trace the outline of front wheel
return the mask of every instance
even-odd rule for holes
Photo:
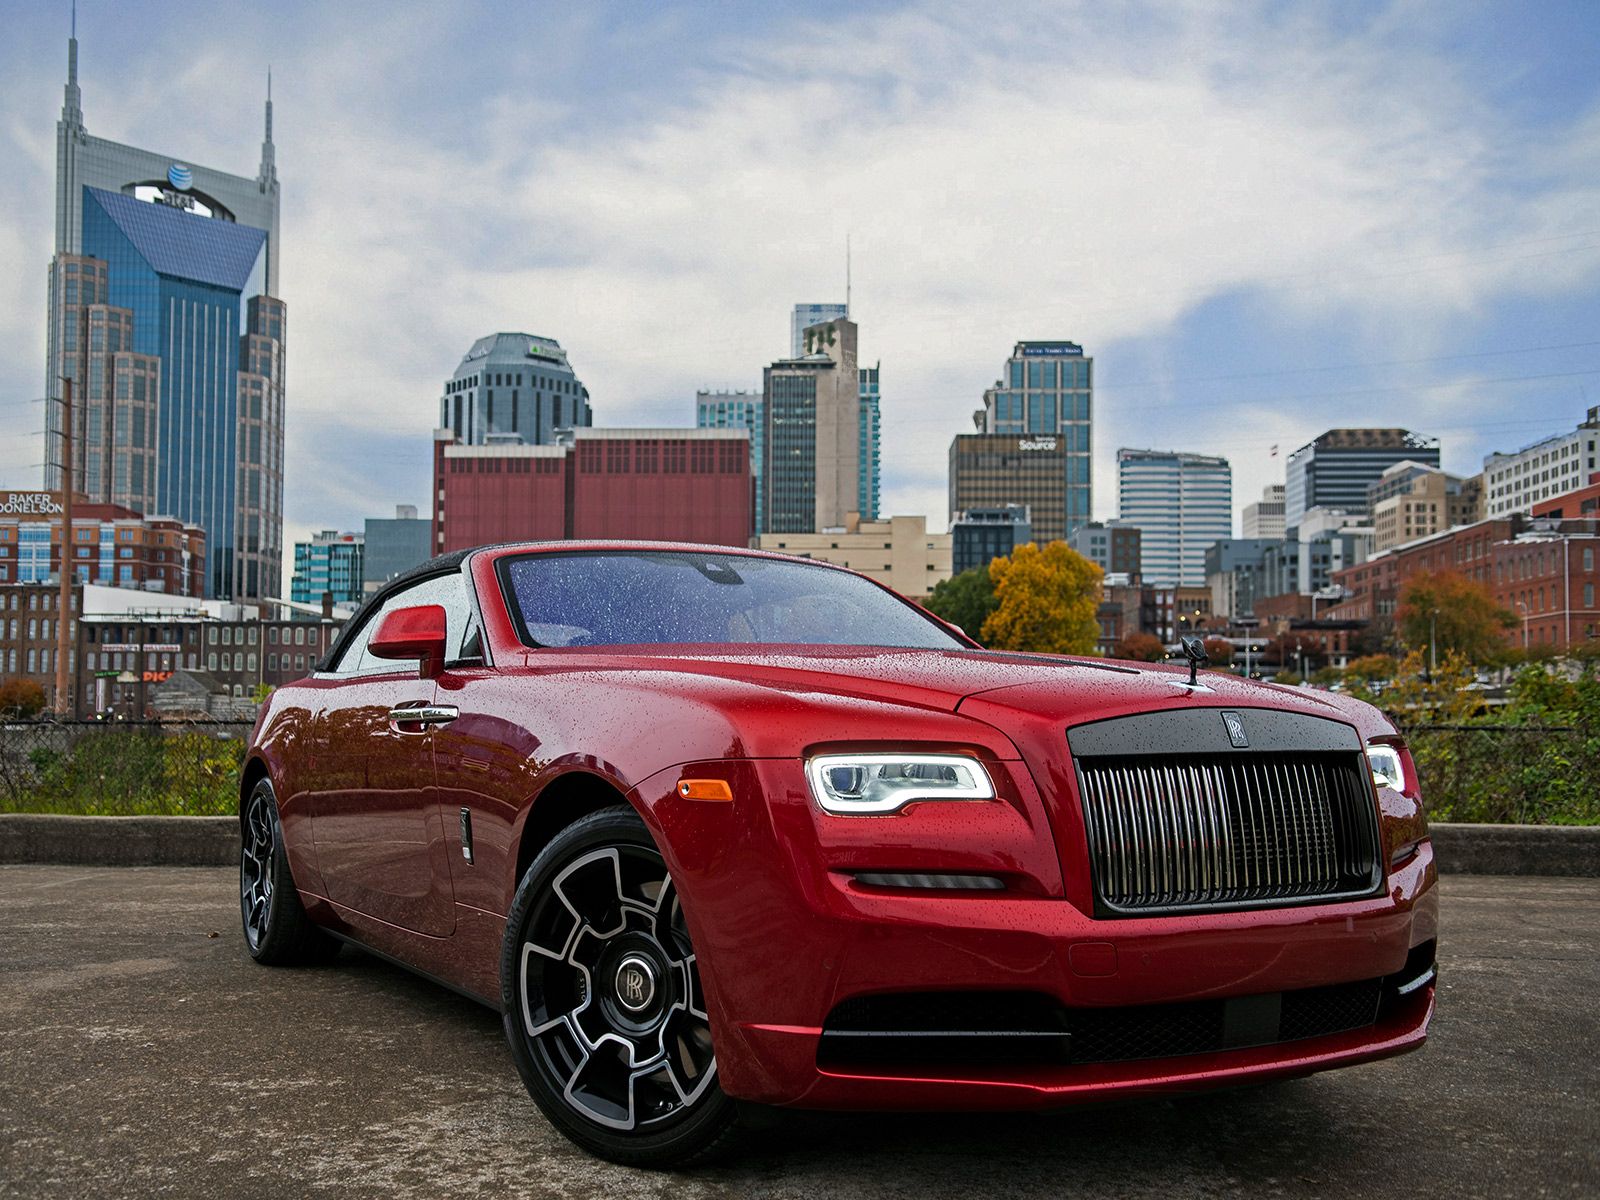
[[[547,1118],[573,1142],[602,1157],[634,1166],[671,1167],[708,1157],[725,1142],[735,1123],[734,1105],[719,1087],[705,999],[678,892],[642,820],[628,807],[596,811],[563,830],[533,862],[518,889],[507,924],[501,969],[504,1024],[515,1062],[528,1090]]]

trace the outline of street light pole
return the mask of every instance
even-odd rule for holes
[[[72,609],[73,565],[72,561],[73,507],[73,379],[62,376],[64,387],[62,402],[62,521],[55,677],[55,709],[58,716],[67,720],[72,716],[75,698],[69,669],[72,641]]]
[[[1429,666],[1430,681],[1437,671],[1436,650],[1436,632],[1438,609],[1434,608],[1430,610],[1430,627]]]

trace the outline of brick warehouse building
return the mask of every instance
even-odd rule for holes
[[[87,603],[82,585],[72,590],[70,670],[76,714],[84,716],[109,710],[136,719],[160,707],[162,685],[179,672],[203,673],[208,685],[232,700],[246,702],[263,686],[276,687],[306,675],[330,649],[342,622],[333,616],[318,620],[261,617],[255,608],[195,599],[189,605],[129,590],[90,587]],[[0,584],[0,680],[25,679],[39,683],[53,705],[59,590],[55,584]]]
[[[1509,644],[1566,649],[1600,636],[1600,519],[1544,519],[1515,516],[1489,519],[1415,541],[1374,556],[1365,563],[1334,573],[1334,582],[1346,590],[1346,599],[1325,611],[1329,619],[1392,619],[1405,581],[1422,572],[1452,571],[1487,587],[1498,604],[1518,616],[1517,625],[1506,632]]]
[[[448,429],[434,434],[433,553],[443,553],[501,541],[581,539],[645,539],[748,547],[753,531],[754,490],[748,431],[741,429],[632,429],[580,428],[564,432],[558,445],[530,445],[512,441],[462,445]]]

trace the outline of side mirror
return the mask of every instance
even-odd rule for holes
[[[445,662],[447,635],[447,620],[444,608],[439,605],[419,605],[394,610],[382,618],[367,647],[369,652],[376,657],[401,660],[418,659],[421,678],[434,678],[442,672]]]

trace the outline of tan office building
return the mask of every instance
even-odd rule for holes
[[[816,533],[763,533],[759,539],[759,548],[823,561],[850,568],[912,599],[922,600],[939,581],[952,575],[952,539],[950,533],[928,533],[923,515],[894,516],[880,521],[864,521],[852,511],[843,527]]]
[[[1373,504],[1374,553],[1482,520],[1483,493],[1482,476],[1464,480],[1441,471],[1429,469],[1416,472],[1390,494]],[[1398,464],[1393,470],[1398,476],[1399,468],[1413,464]]]

